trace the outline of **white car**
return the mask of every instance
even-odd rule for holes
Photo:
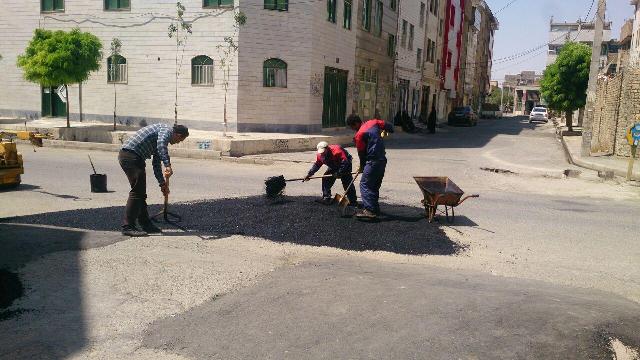
[[[530,114],[529,119],[529,123],[531,123],[534,121],[541,121],[548,122],[548,113],[546,108],[540,107],[534,107]]]

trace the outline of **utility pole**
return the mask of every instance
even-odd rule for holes
[[[501,92],[501,96],[500,111],[503,112],[504,112],[503,102],[504,100],[504,81],[502,84]]]
[[[590,72],[587,93],[587,97],[586,108],[587,112],[583,122],[581,156],[590,156],[592,135],[592,127],[594,115],[597,86],[597,81],[600,65],[600,57],[601,53],[605,14],[606,10],[606,0],[598,0],[598,7],[595,22],[595,30],[592,48],[592,52]]]

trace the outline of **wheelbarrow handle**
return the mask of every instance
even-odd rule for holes
[[[474,195],[470,195],[463,198],[457,205],[460,205],[461,204],[466,200],[470,198],[478,198],[481,196],[477,194],[472,194]]]

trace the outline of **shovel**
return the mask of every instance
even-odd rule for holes
[[[355,176],[352,181],[349,185],[345,190],[343,194],[336,194],[334,198],[334,203],[337,203],[340,211],[343,216],[345,215],[345,211],[347,207],[350,203],[347,196],[346,196],[348,192],[360,174],[360,172],[356,172]]]
[[[166,223],[173,223],[182,221],[182,219],[179,215],[169,212],[168,207],[168,194],[164,194],[164,200],[163,209],[152,217],[155,221],[158,217],[162,216],[162,217]],[[167,187],[169,186],[169,180],[167,177],[165,180]]]

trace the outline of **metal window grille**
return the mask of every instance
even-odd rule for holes
[[[200,64],[201,65],[194,64],[192,67],[192,85],[206,85],[210,86],[214,84],[214,68],[213,64],[208,65],[204,65]]]
[[[122,64],[118,64],[110,63],[108,71],[108,83],[127,83],[128,79],[128,71],[126,63]]]

